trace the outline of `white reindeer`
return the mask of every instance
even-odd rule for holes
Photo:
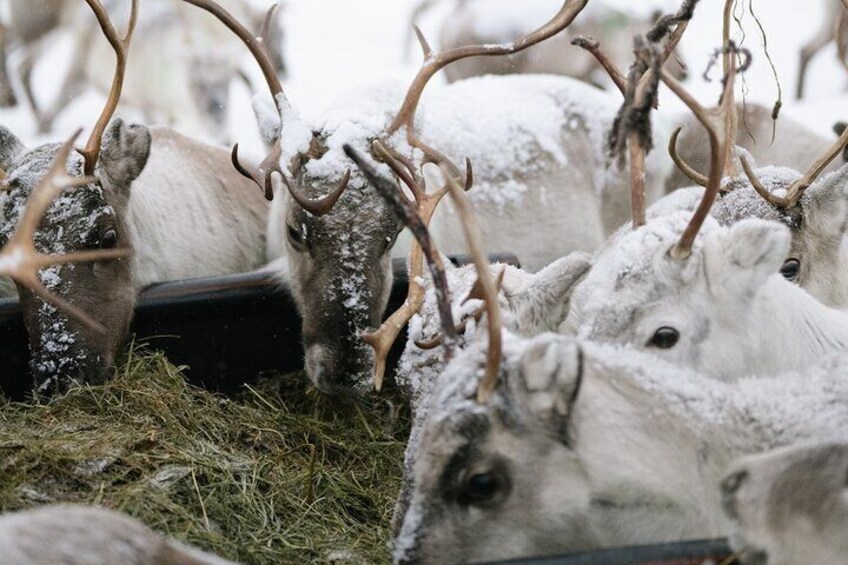
[[[324,391],[366,387],[372,356],[357,331],[378,325],[386,303],[390,281],[387,259],[400,226],[379,197],[340,151],[345,143],[382,160],[372,142],[377,138],[386,151],[400,155],[416,177],[422,162],[443,163],[453,177],[463,176],[453,163],[469,156],[474,165],[475,187],[471,196],[478,208],[485,236],[493,248],[502,247],[515,251],[531,272],[574,250],[591,250],[601,243],[605,233],[627,217],[621,202],[628,183],[625,173],[607,170],[603,141],[617,105],[614,98],[576,81],[558,77],[485,77],[453,84],[423,101],[418,122],[414,117],[425,83],[436,71],[461,56],[456,52],[431,54],[401,104],[400,92],[380,87],[348,99],[310,127],[298,121],[260,48],[242,35],[262,67],[279,107],[279,114],[260,113],[262,129],[275,148],[254,177],[270,193],[269,171],[280,172],[288,185],[272,206],[268,244],[286,248],[290,282],[302,315],[307,374]],[[507,54],[537,43],[567,25],[586,4],[585,0],[567,0],[553,21],[523,40],[507,46],[481,46],[462,51],[462,57],[475,53]],[[444,253],[459,249],[455,212],[445,206],[434,219],[433,232]],[[649,161],[649,199],[660,194],[671,164],[658,152]],[[209,10],[211,1],[184,0]],[[438,145],[436,152],[423,139]]]
[[[494,384],[486,385],[482,367],[490,354],[491,345],[480,339],[457,355],[440,378],[430,403],[413,470],[404,478],[408,486],[402,530],[395,541],[396,563],[455,563],[560,553],[579,550],[720,536],[731,532],[731,524],[723,513],[719,483],[730,461],[740,456],[805,441],[844,437],[848,418],[848,383],[841,358],[835,358],[801,374],[746,380],[730,385],[663,362],[654,357],[614,347],[575,342],[563,336],[546,334],[527,340],[503,335],[503,362]],[[481,388],[493,391],[480,401]]]
[[[843,562],[848,552],[848,449],[844,437],[842,443],[820,443],[777,449],[767,453],[746,457],[734,463],[722,483],[723,506],[734,527],[731,542],[744,563],[768,563],[772,565],[790,565],[800,563],[823,565]]]
[[[0,516],[0,553],[4,562],[19,565],[111,565],[115,564],[136,565],[234,565],[233,563],[159,535],[138,521],[115,511],[95,506],[69,505],[53,505],[31,510],[8,513]]]

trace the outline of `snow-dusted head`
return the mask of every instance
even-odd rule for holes
[[[315,386],[325,393],[337,393],[354,388],[363,392],[370,388],[374,358],[370,347],[361,339],[361,333],[380,326],[392,287],[391,250],[402,226],[385,203],[339,147],[332,147],[322,156],[303,165],[294,178],[301,192],[313,198],[327,194],[349,167],[353,170],[347,189],[327,215],[313,215],[291,198],[285,212],[285,237],[289,268],[289,282],[301,315],[306,371]],[[324,173],[327,168],[336,173]]]
[[[799,563],[822,565],[843,562],[848,554],[848,444],[827,443],[775,450],[765,454],[748,457],[736,462],[721,484],[724,507],[736,530],[730,541],[746,564],[790,565]]]
[[[753,217],[784,223],[792,232],[791,248],[780,271],[788,281],[795,282],[823,303],[834,308],[848,308],[848,274],[843,266],[845,261],[842,242],[848,225],[848,165],[838,170],[812,182],[793,206],[782,206],[765,200],[744,176],[729,181],[726,185],[728,192],[717,200],[712,213],[722,225],[730,225],[744,218]],[[768,167],[757,170],[756,174],[764,188],[777,198],[784,198],[793,184],[803,176],[792,169]]]
[[[689,220],[688,212],[677,212],[650,221],[639,229],[624,234],[599,253],[590,272],[574,292],[565,328],[585,339],[627,345],[654,353],[669,360],[726,379],[738,378],[756,366],[759,352],[753,347],[741,348],[739,343],[750,343],[751,322],[758,295],[775,279],[784,284],[777,274],[789,250],[790,236],[789,229],[780,224],[753,219],[743,220],[729,228],[720,227],[715,220],[708,217],[687,259],[678,259],[671,254]]]
[[[48,393],[65,388],[73,382],[100,383],[108,377],[118,348],[127,334],[135,300],[130,260],[118,260],[48,267],[40,272],[40,280],[48,290],[87,314],[106,329],[102,333],[77,321],[36,296],[20,283],[18,287],[26,327],[30,338],[31,366],[36,388],[39,392]],[[127,248],[131,246],[122,218],[128,201],[131,184],[144,168],[150,150],[150,134],[145,127],[126,124],[116,118],[105,132],[95,175],[100,185],[91,184],[67,190],[48,209],[35,236],[36,248],[44,254],[63,254],[81,251]],[[6,128],[0,127],[0,167],[8,172],[7,181],[10,191],[2,196],[0,244],[5,244],[18,223],[28,197],[44,176],[59,149],[59,144],[48,144],[29,150]],[[83,158],[72,152],[67,162],[67,173],[72,177],[83,177]]]
[[[504,334],[504,357],[496,389],[485,405],[477,401],[478,384],[488,353],[488,344],[482,339],[458,354],[441,376],[430,406],[412,476],[405,477],[412,494],[394,550],[397,563],[467,563],[591,548],[597,545],[587,517],[591,500],[588,478],[570,445],[569,413],[579,394],[583,368],[582,353],[574,342],[565,337],[547,334],[525,341]]]

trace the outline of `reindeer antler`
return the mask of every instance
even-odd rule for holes
[[[332,209],[347,187],[350,175],[346,172],[337,187],[322,199],[311,199],[303,193],[283,169],[280,162],[283,154],[281,137],[278,137],[269,153],[253,173],[241,164],[238,155],[238,143],[232,149],[232,163],[240,174],[253,181],[264,193],[267,200],[273,200],[273,174],[278,173],[295,201],[305,210],[315,216],[325,215]],[[279,106],[281,98],[285,98],[283,87],[275,72],[273,63],[267,50],[265,35],[270,26],[270,20],[278,4],[272,5],[265,17],[262,27],[262,35],[256,37],[231,14],[213,0],[182,0],[206,11],[214,16],[244,43],[259,66],[271,93],[282,126],[283,116]]]
[[[69,177],[65,171],[67,159],[81,130],[79,130],[61,146],[46,174],[30,194],[18,225],[5,246],[0,251],[0,274],[11,277],[47,302],[100,333],[106,332],[104,328],[80,309],[48,291],[39,279],[39,271],[49,266],[60,264],[111,260],[130,257],[129,249],[116,249],[80,252],[61,255],[45,255],[36,250],[34,240],[35,234],[42,217],[56,197],[66,188],[79,187],[98,182],[96,178],[88,176],[77,178]]]
[[[634,229],[645,224],[645,159],[653,145],[649,112],[658,105],[659,70],[674,52],[691,20],[698,0],[686,0],[676,14],[663,16],[647,34],[647,38],[654,44],[669,36],[661,54],[644,43],[644,39],[638,36],[634,40],[634,51],[636,58],[626,78],[603,51],[597,41],[583,35],[575,39],[571,43],[588,51],[607,72],[624,97],[624,103],[616,117],[608,139],[609,151],[623,161],[625,148],[630,152],[631,208]]]
[[[563,5],[555,16],[541,27],[527,35],[511,43],[467,46],[455,48],[441,53],[434,53],[419,28],[414,28],[424,54],[424,61],[407,93],[400,110],[386,131],[388,137],[405,127],[408,144],[424,153],[426,161],[440,166],[446,174],[453,176],[458,181],[460,174],[458,168],[439,152],[422,141],[414,132],[414,124],[416,111],[425,87],[431,78],[443,68],[457,61],[471,57],[482,56],[501,56],[517,53],[551,37],[566,28],[583,9],[589,0],[564,0]]]
[[[450,358],[457,337],[450,304],[448,285],[443,262],[430,237],[428,225],[436,206],[445,193],[444,189],[433,194],[426,194],[424,186],[408,176],[401,162],[390,153],[379,141],[375,141],[373,148],[399,177],[404,178],[412,192],[415,202],[410,201],[396,184],[378,174],[375,168],[349,144],[344,146],[345,153],[356,164],[397,216],[415,237],[414,249],[418,262],[412,264],[409,279],[409,293],[404,305],[374,332],[362,334],[363,339],[374,349],[377,362],[375,369],[375,388],[379,391],[382,387],[385,368],[385,358],[403,327],[420,308],[424,298],[424,290],[419,281],[422,274],[420,254],[426,258],[431,273],[439,307],[439,314],[444,326],[454,329],[446,335],[445,350],[446,359]],[[418,214],[421,209],[424,216]]]
[[[132,0],[130,16],[125,36],[120,37],[117,32],[100,0],[85,0],[94,13],[103,32],[116,54],[116,69],[107,102],[92,131],[84,149],[77,150],[84,157],[84,175],[93,175],[99,158],[103,134],[118,105],[122,91],[124,78],[126,73],[128,53],[137,20],[138,10],[138,0]]]
[[[727,147],[733,140],[732,133],[721,127],[725,120],[727,112],[732,110],[733,98],[731,94],[735,85],[736,72],[747,69],[750,63],[750,53],[730,43],[728,47],[733,53],[728,73],[723,80],[723,92],[718,106],[710,109],[705,108],[673,77],[666,71],[662,70],[662,80],[690,109],[708,132],[711,152],[710,169],[706,190],[703,198],[677,245],[671,251],[671,255],[678,259],[684,259],[689,257],[693,243],[719,192],[729,156]],[[744,59],[737,70],[736,59],[739,54]]]
[[[493,56],[513,54],[545,40],[566,28],[587,4],[588,0],[564,0],[563,6],[551,20],[527,36],[509,44],[468,46],[454,49],[441,53],[434,53],[419,29],[414,28],[424,53],[424,61],[409,88],[399,111],[385,132],[384,140],[372,144],[372,156],[386,163],[413,193],[418,215],[427,227],[437,205],[448,191],[448,183],[439,190],[432,193],[427,192],[422,172],[412,159],[406,157],[391,147],[388,140],[403,127],[410,146],[421,151],[424,156],[421,167],[429,163],[439,166],[443,174],[458,184],[462,176],[458,167],[447,156],[427,144],[417,136],[414,129],[415,115],[424,89],[431,78],[443,68],[459,60],[476,56]],[[423,272],[423,259],[421,250],[416,241],[411,248],[409,259],[409,292],[403,306],[394,313],[375,331],[362,337],[375,349],[375,388],[379,391],[382,385],[387,354],[403,327],[420,308],[423,303],[423,288],[416,282]],[[473,174],[470,163],[467,159],[464,186],[467,191],[473,183]],[[451,323],[451,329],[446,335],[455,335],[456,329]]]
[[[486,308],[488,337],[487,358],[484,375],[479,384],[477,394],[477,401],[482,404],[487,402],[497,384],[502,354],[502,340],[500,306],[498,300],[498,285],[489,274],[489,264],[483,246],[482,234],[478,223],[464,192],[450,175],[445,174],[447,186],[459,215],[470,253],[477,271],[481,294]],[[446,336],[454,328],[443,327]]]

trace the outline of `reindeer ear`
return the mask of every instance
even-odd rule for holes
[[[714,288],[713,293],[729,290],[729,295],[749,298],[757,292],[770,276],[775,275],[779,270],[790,248],[791,236],[788,228],[782,224],[756,219],[745,219],[726,230],[716,230],[710,234],[704,244],[705,264],[708,279]]]
[[[132,182],[141,174],[147,163],[151,146],[151,135],[149,129],[143,125],[133,124],[127,124],[119,118],[112,120],[103,135],[101,152],[98,164],[101,177],[106,176],[112,189],[119,191],[128,191]]]
[[[803,220],[805,228],[810,230],[821,238],[838,245],[848,225],[848,164],[838,170],[822,178],[812,185],[805,193],[801,202],[804,212]]]
[[[506,292],[509,307],[515,318],[515,332],[525,335],[536,335],[543,331],[556,331],[557,327],[564,321],[568,313],[571,295],[576,285],[581,281],[592,265],[590,255],[578,252],[574,252],[556,261],[533,275],[531,279],[518,290]]]
[[[530,340],[520,358],[520,395],[524,400],[525,407],[531,414],[545,422],[552,422],[564,423],[579,390],[582,377],[582,353],[574,340],[554,333],[546,333],[538,336]]]
[[[11,166],[18,156],[26,149],[24,145],[17,136],[4,126],[0,126],[0,168],[9,174]]]

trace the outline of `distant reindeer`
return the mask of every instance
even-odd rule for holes
[[[228,142],[227,108],[232,77],[245,77],[239,72],[241,53],[211,20],[168,0],[146,0],[139,17],[133,58],[126,73],[123,103],[141,112],[146,122],[175,126],[187,135],[211,137],[218,142]],[[78,4],[67,5],[64,27],[71,28],[74,53],[71,67],[52,102],[41,101],[33,89],[33,71],[41,53],[46,50],[45,40],[41,35],[24,44],[25,57],[21,67],[21,82],[34,113],[41,133],[49,132],[56,118],[79,93],[92,85],[106,94],[111,86],[100,70],[109,64],[111,54],[108,47],[96,42],[97,27],[77,9]],[[278,73],[286,73],[281,53],[282,30],[280,18],[272,11],[263,25],[263,12],[257,11],[248,0],[224,0],[227,7],[257,26],[264,25],[273,63]],[[127,19],[129,2],[112,0],[104,5],[114,19]],[[12,13],[12,24],[24,17],[19,6]]]
[[[341,150],[345,142],[383,163],[390,154],[404,163],[397,175],[419,179],[424,163],[438,163],[462,185],[467,177],[455,163],[468,156],[474,164],[475,189],[470,193],[480,213],[485,237],[493,248],[511,248],[531,272],[574,250],[592,250],[602,242],[608,225],[611,230],[627,217],[626,206],[621,204],[629,182],[626,174],[607,170],[601,141],[615,114],[615,99],[579,82],[559,77],[486,77],[453,84],[422,102],[418,122],[415,114],[428,79],[453,62],[474,54],[499,55],[513,53],[544,40],[565,28],[586,5],[586,0],[566,0],[555,17],[536,32],[510,45],[478,46],[436,54],[425,46],[428,57],[405,97],[398,91],[381,87],[345,100],[312,128],[300,122],[284,97],[283,89],[255,37],[230,17],[226,24],[239,33],[262,68],[280,112],[260,113],[261,127],[275,147],[257,172],[248,173],[271,195],[270,173],[280,174],[288,188],[275,197],[270,220],[269,245],[286,247],[289,280],[302,316],[307,374],[320,390],[328,392],[368,388],[374,357],[360,338],[360,332],[379,325],[390,287],[389,256],[400,225],[367,181]],[[447,205],[433,217],[433,233],[444,253],[461,250],[456,212]],[[650,173],[649,200],[658,196],[671,164],[659,153],[646,162]],[[378,348],[376,359],[383,359],[391,340],[382,333],[367,339]],[[436,198],[428,196],[420,201],[427,214],[431,214]],[[184,0],[209,10],[216,9],[211,1]],[[380,164],[381,175],[390,171]]]
[[[734,463],[722,483],[723,506],[728,517],[734,525],[731,543],[743,562],[752,564],[787,565],[802,563],[813,565],[827,565],[844,561],[848,550],[848,448],[843,432],[840,443],[818,443],[778,449],[767,453],[746,457]]]
[[[41,272],[41,281],[53,292],[86,311],[105,329],[97,333],[47,306],[25,288],[18,288],[30,341],[32,371],[37,391],[49,393],[75,382],[100,382],[108,377],[117,351],[127,333],[138,289],[157,281],[227,274],[255,269],[266,263],[265,234],[268,206],[260,194],[231,168],[226,151],[193,141],[167,129],[126,124],[119,118],[108,123],[120,96],[121,71],[116,73],[113,94],[92,133],[85,150],[66,159],[67,175],[76,178],[84,174],[88,181],[65,193],[48,212],[38,231],[37,240],[40,250],[52,253],[94,249],[130,248],[135,251],[132,260],[96,264],[85,268],[62,267]],[[9,192],[0,196],[0,243],[4,243],[21,216],[24,203],[45,174],[59,146],[50,143],[29,150],[7,129],[0,126],[0,167],[8,173],[4,182]],[[125,63],[131,32],[122,39],[101,10],[97,17],[116,46],[120,69]]]
[[[18,47],[24,51],[24,66],[28,65],[30,60],[39,55],[39,50],[35,47],[41,39],[60,25],[66,10],[71,3],[67,0],[41,0],[26,2],[11,0],[0,0],[0,107],[15,106],[18,101],[13,88],[9,66],[9,54]]]
[[[573,26],[538,47],[502,58],[478,58],[460,62],[447,68],[445,72],[449,82],[490,74],[520,74],[547,73],[569,76],[585,82],[604,85],[604,72],[592,57],[570,46],[572,38],[581,35],[591,36],[611,49],[611,59],[624,68],[632,59],[632,37],[648,30],[654,23],[656,12],[642,14],[635,16],[601,1],[590,4]],[[471,44],[504,43],[517,39],[532,31],[536,21],[541,21],[558,3],[554,0],[527,0],[520,2],[505,0],[460,0],[441,28],[440,46],[444,51]],[[683,75],[683,67],[673,61],[670,65],[677,77]],[[633,4],[631,8],[645,12],[644,6]]]
[[[804,97],[808,67],[813,58],[823,49],[833,42],[836,46],[838,59],[842,65],[848,69],[848,4],[844,0],[840,3],[836,0],[826,0],[825,15],[817,32],[801,49],[796,91],[796,98],[800,100]]]
[[[228,561],[159,535],[138,521],[115,511],[95,506],[69,505],[53,505],[31,510],[8,513],[0,516],[0,552],[5,562],[20,565],[46,565],[50,564],[75,565],[235,565]]]

